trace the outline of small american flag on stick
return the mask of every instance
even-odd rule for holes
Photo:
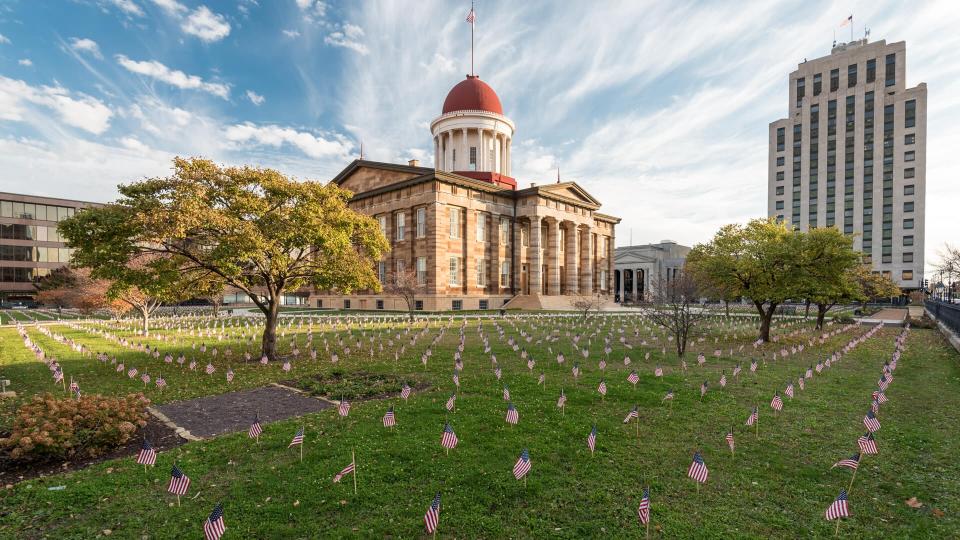
[[[218,503],[205,522],[203,527],[204,531],[205,540],[219,540],[225,531],[224,515],[223,510],[222,503]]]
[[[527,449],[524,448],[513,469],[513,473],[516,479],[519,480],[525,477],[531,469],[531,465],[529,453]]]
[[[846,490],[841,490],[838,496],[832,504],[825,510],[825,516],[827,520],[831,520],[838,519],[842,517],[849,517],[848,503],[848,498]]]
[[[440,492],[437,492],[433,500],[424,517],[425,528],[427,533],[432,534],[436,532],[439,520],[441,497]]]
[[[644,489],[642,498],[640,504],[638,508],[638,516],[641,523],[646,525],[649,524],[650,514],[650,502],[649,487]]]
[[[709,472],[699,451],[696,451],[693,457],[692,463],[688,469],[687,475],[698,483],[698,485],[706,482]]]
[[[867,432],[858,438],[858,446],[864,454],[873,455],[877,454],[878,450],[873,433]]]
[[[156,460],[156,453],[148,439],[144,438],[141,449],[136,460],[136,463],[141,464],[145,466],[150,465],[154,465]]]
[[[190,483],[190,478],[185,474],[182,471],[176,464],[174,464],[171,471],[171,477],[168,486],[168,492],[178,496],[178,505],[179,503],[179,496],[184,495],[187,493]]]
[[[844,467],[856,470],[858,469],[861,455],[859,452],[849,458],[841,460],[833,464],[832,468],[840,467]]]
[[[444,428],[441,441],[441,446],[447,449],[454,449],[458,443],[458,439],[456,435],[448,421]]]

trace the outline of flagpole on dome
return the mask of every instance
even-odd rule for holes
[[[470,75],[475,77],[474,64],[474,44],[475,22],[476,17],[474,7],[474,3],[472,0],[471,5],[471,9],[467,16],[466,21],[471,24],[471,70]]]

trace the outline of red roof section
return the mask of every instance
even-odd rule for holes
[[[516,190],[517,184],[515,179],[511,177],[492,172],[480,171],[453,171],[455,174],[471,178],[477,180],[488,182],[508,189]]]
[[[443,105],[442,114],[456,111],[473,110],[480,110],[503,115],[502,105],[497,95],[491,87],[474,75],[467,75],[467,79],[454,86],[448,94]]]

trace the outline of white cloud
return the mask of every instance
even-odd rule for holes
[[[285,36],[292,39],[295,38],[299,37],[301,35],[299,31],[291,29],[284,29],[282,32]]]
[[[149,147],[148,147],[143,143],[133,137],[124,137],[120,139],[121,145],[128,149],[136,151],[140,153],[145,153],[149,151]]]
[[[88,53],[97,58],[103,58],[98,45],[94,40],[86,38],[79,38],[73,37],[70,42],[70,47],[75,51]]]
[[[26,66],[29,67],[33,65],[33,62],[29,59],[26,58],[18,60],[18,64],[22,66]]]
[[[175,0],[152,0],[154,4],[161,8],[170,15],[181,15],[189,10],[189,9],[184,5]]]
[[[361,27],[348,23],[344,23],[340,30],[332,32],[323,39],[325,43],[332,46],[347,48],[355,51],[363,55],[369,54],[369,48],[359,40],[364,37],[364,32]]]
[[[67,89],[57,86],[32,86],[23,81],[0,76],[0,120],[23,122],[34,124],[42,122],[45,111],[53,111],[62,123],[99,135],[108,130],[113,113],[110,108],[98,99],[79,93],[74,97]]]
[[[2,34],[0,34],[0,44],[10,44],[11,42],[9,39]]]
[[[143,17],[145,14],[140,6],[131,0],[107,0],[107,3],[112,5],[118,8],[125,14],[139,17]]]
[[[348,153],[351,146],[339,137],[331,138],[319,137],[311,133],[274,125],[258,126],[249,122],[228,126],[223,133],[227,140],[239,144],[252,144],[268,146],[278,148],[285,144],[289,144],[297,148],[308,156],[315,158],[334,157],[345,157]]]
[[[181,89],[193,89],[200,90],[225,99],[229,98],[229,84],[207,82],[198,76],[190,75],[178,70],[174,70],[157,61],[134,61],[123,55],[116,55],[117,61],[127,70],[171,85]]]
[[[251,90],[247,90],[246,95],[248,98],[254,105],[259,106],[265,102],[265,97],[258,94]]]
[[[229,35],[231,28],[230,24],[226,20],[224,16],[213,12],[205,6],[201,6],[189,14],[183,22],[181,26],[182,30],[187,33],[196,36],[206,42],[214,42],[222,39]]]

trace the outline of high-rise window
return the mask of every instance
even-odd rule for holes
[[[907,263],[912,263],[913,261],[913,253],[911,252],[904,252],[902,255],[902,262]]]
[[[911,235],[904,235],[902,241],[902,245],[905,246],[909,247],[914,245],[914,237]]]
[[[780,152],[785,149],[785,128],[777,128],[777,151]]]
[[[913,184],[909,184],[904,186],[904,194],[905,196],[914,195],[915,191],[915,187]]]
[[[828,100],[827,123],[827,134],[826,193],[825,226],[835,226],[836,196],[836,146],[837,104],[836,100]]]
[[[814,75],[813,82],[813,96],[818,96],[821,94],[822,86],[822,74],[818,73]]]
[[[903,222],[903,229],[907,230],[908,229],[913,229],[914,227],[914,221],[911,217],[910,219],[904,219]]]
[[[874,157],[874,127],[875,95],[873,91],[865,92],[864,104],[863,149],[863,189],[862,244],[862,250],[864,254],[872,256],[873,225]]]
[[[896,83],[896,57],[895,53],[886,55],[885,62],[885,87],[894,86]]]
[[[797,78],[796,85],[796,105],[798,108],[801,107],[803,99],[805,96],[805,78]]]
[[[911,145],[915,144],[915,134],[910,133],[912,134],[906,134],[904,137],[904,145]]]
[[[915,151],[908,151],[904,153],[904,161],[906,162],[910,162],[915,161]]]
[[[866,82],[871,83],[875,81],[876,75],[876,59],[869,59],[866,64]]]
[[[779,196],[784,194],[784,187],[782,186],[777,186],[776,189],[776,195],[778,195]]]
[[[462,209],[457,207],[449,207],[449,219],[450,225],[449,234],[451,238],[461,238]]]
[[[914,202],[912,201],[907,201],[903,203],[903,212],[906,213],[910,213],[914,212]]]
[[[819,127],[820,123],[819,104],[815,103],[810,106],[809,159],[808,173],[809,177],[808,188],[808,223],[810,227],[816,227],[818,222],[818,191],[819,187],[818,183],[819,177]]]
[[[830,73],[830,91],[833,92],[837,91],[839,87],[839,69],[833,69]]]
[[[854,175],[855,161],[855,107],[856,97],[850,94],[845,101],[845,112],[846,120],[845,124],[844,185],[844,234],[853,234],[853,216],[855,181]]]
[[[855,87],[857,83],[857,64],[853,64],[848,66],[848,88]]]
[[[905,102],[904,117],[905,123],[904,128],[911,128],[915,127],[916,119],[916,100],[909,100]]]

